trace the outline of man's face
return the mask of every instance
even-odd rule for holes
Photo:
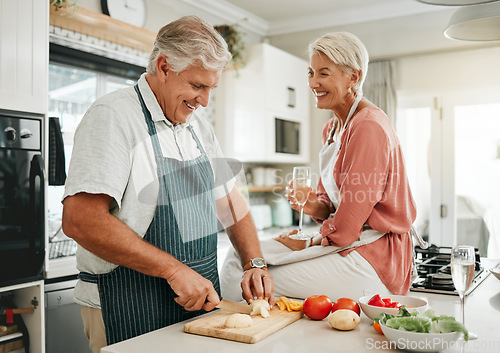
[[[221,75],[221,71],[211,71],[198,67],[192,66],[187,69],[179,73],[169,70],[161,90],[160,104],[167,119],[174,124],[187,122],[190,118],[195,110],[200,106],[206,107],[209,101],[210,92],[219,83]]]

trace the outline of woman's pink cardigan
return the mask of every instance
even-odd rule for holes
[[[357,252],[371,264],[386,287],[394,294],[406,294],[411,284],[412,242],[409,230],[416,217],[416,208],[407,177],[402,152],[399,141],[386,114],[378,108],[364,108],[353,116],[341,138],[341,144],[334,170],[334,178],[339,190],[339,206],[332,218],[322,221],[321,234],[328,239],[329,245],[343,247],[359,239],[364,223],[386,235],[371,244],[356,248]],[[318,186],[318,197],[333,210],[333,206],[320,179]],[[323,144],[325,144],[334,122],[334,117],[323,128]],[[353,249],[341,252],[344,256]]]

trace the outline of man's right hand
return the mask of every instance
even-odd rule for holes
[[[205,278],[187,266],[182,265],[166,279],[172,289],[178,296],[174,300],[185,309],[189,311],[196,311],[203,308],[207,311],[211,311],[220,301],[219,295],[215,290],[211,281]]]

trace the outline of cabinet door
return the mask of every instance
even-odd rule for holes
[[[0,0],[0,108],[21,111],[26,111],[45,114],[47,109],[48,71],[48,37],[49,7],[47,1],[33,0],[16,1],[8,0]]]
[[[263,44],[264,66],[264,74],[266,97],[266,105],[268,109],[279,112],[283,114],[302,115],[308,115],[308,105],[307,62],[301,59],[272,46]]]
[[[36,301],[38,305],[34,309],[33,313],[19,314],[14,315],[21,315],[29,334],[30,348],[29,352],[36,353],[45,353],[45,314],[44,309],[45,305],[44,296],[44,285],[43,281],[36,281],[34,282],[28,282],[0,288],[0,295],[4,294],[13,295],[14,304],[15,304],[17,308],[33,308],[33,301]]]

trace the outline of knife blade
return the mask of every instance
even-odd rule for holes
[[[221,299],[220,303],[216,306],[216,308],[222,309],[234,312],[246,314],[250,314],[251,310],[250,309],[250,305],[240,302],[236,302],[224,299]]]

